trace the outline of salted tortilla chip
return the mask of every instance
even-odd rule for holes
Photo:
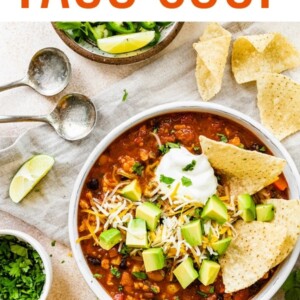
[[[279,256],[281,248],[285,241],[287,229],[278,224],[263,222],[245,222],[241,220],[235,223],[235,229],[237,233],[237,238],[233,240],[225,254],[219,260],[221,267],[224,285],[225,285],[225,293],[232,293],[249,287],[263,277],[272,267],[277,256]]]
[[[287,230],[286,239],[284,243],[280,249],[280,252],[273,264],[272,267],[274,267],[281,263],[291,252],[297,242],[300,235],[300,200],[294,200],[274,199],[264,200],[264,203],[272,203],[275,207],[275,219],[271,222],[286,229]]]
[[[258,76],[263,72],[278,73],[288,69],[294,68],[300,65],[300,53],[281,33],[272,33],[270,34],[265,34],[249,36],[243,36],[237,39],[233,44],[232,57],[232,68],[235,78],[239,84],[257,80]]]
[[[257,79],[258,97],[257,95],[258,103],[258,107],[260,111],[261,123],[268,129],[280,140],[281,140],[294,133],[300,130],[300,85],[289,78],[283,75],[268,73],[264,73]]]
[[[224,72],[225,67],[229,51],[229,48],[231,40],[231,34],[216,23],[212,23],[207,26],[199,42],[194,44],[193,46],[197,53],[196,76],[197,83],[199,92],[203,100],[207,101],[214,97],[221,89]]]
[[[282,173],[286,163],[286,161],[280,158],[254,151],[245,150],[230,144],[215,141],[200,135],[200,141],[202,152],[207,156],[212,167],[225,176],[226,180],[229,185],[231,195],[236,195],[248,193],[252,195],[275,181],[280,174]]]

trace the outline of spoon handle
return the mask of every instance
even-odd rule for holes
[[[43,115],[39,116],[0,116],[0,123],[21,122],[44,122],[49,123],[48,117]]]
[[[28,82],[26,77],[20,80],[16,81],[15,81],[5,85],[1,86],[0,87],[0,92],[11,89],[17,87],[21,86],[25,86],[28,85]]]

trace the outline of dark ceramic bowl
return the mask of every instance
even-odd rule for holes
[[[159,41],[156,45],[147,47],[134,51],[128,53],[118,54],[110,54],[100,50],[95,44],[88,40],[84,40],[77,43],[65,32],[56,28],[54,21],[52,24],[56,32],[66,45],[79,54],[91,60],[101,63],[118,65],[135,63],[149,58],[155,55],[161,51],[170,44],[177,35],[181,29],[184,23],[182,22],[175,22],[168,26],[162,29],[161,33],[161,37]]]

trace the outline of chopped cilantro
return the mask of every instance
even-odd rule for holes
[[[141,176],[144,169],[144,167],[141,163],[137,162],[133,165],[132,170],[132,171],[136,174],[140,176],[140,174]]]
[[[54,239],[51,243],[51,245],[53,248],[56,244],[56,241]]]
[[[202,213],[203,209],[199,208],[196,208],[194,213],[194,217],[198,219],[200,218]]]
[[[104,276],[101,274],[96,273],[92,275],[94,276],[93,277],[97,279],[99,278],[100,279]]]
[[[131,248],[130,248],[125,244],[123,244],[122,249],[121,247],[120,254],[121,254],[125,256],[129,255],[130,251],[131,253]]]
[[[171,184],[176,180],[170,177],[166,177],[165,175],[161,174],[160,177],[160,182],[170,185]]]
[[[227,139],[226,135],[218,133],[217,135],[220,139],[221,142],[227,143],[228,141],[228,137]]]
[[[196,161],[194,160],[192,160],[192,162],[184,167],[182,170],[183,171],[193,171],[196,165]]]
[[[261,152],[266,152],[266,150],[265,146],[263,146],[258,150]]]
[[[209,294],[210,292],[211,294],[215,292],[214,286],[211,286],[209,290]]]
[[[158,286],[153,285],[152,284],[150,288],[153,293],[158,294],[159,293],[159,289]]]
[[[39,300],[45,281],[44,267],[41,259],[38,253],[28,244],[12,236],[1,236],[0,239],[0,294],[0,299],[24,299]]]
[[[116,278],[120,278],[121,274],[122,273],[118,270],[119,269],[115,267],[111,267],[111,271],[110,269],[111,274],[115,276]]]
[[[132,273],[133,275],[134,276],[138,279],[143,280],[147,279],[147,274],[144,272],[134,272]]]
[[[181,181],[183,185],[183,186],[188,187],[192,185],[192,183],[191,179],[188,178],[184,176],[181,178]]]
[[[200,149],[200,147],[198,146],[194,146],[193,148],[195,152],[198,152]]]
[[[198,293],[201,297],[205,298],[208,298],[208,294],[201,291],[197,291],[197,295]]]
[[[162,154],[166,154],[171,148],[180,148],[180,144],[178,143],[173,143],[170,142],[166,143],[167,144],[161,146],[160,148],[159,146],[159,149]]]
[[[62,259],[61,264],[64,264],[65,262],[65,260],[63,260]]]
[[[125,102],[127,100],[128,96],[128,92],[125,88],[123,91],[124,93],[122,98],[122,102]]]
[[[118,291],[121,291],[119,292],[123,291],[123,286],[120,284],[118,287]]]

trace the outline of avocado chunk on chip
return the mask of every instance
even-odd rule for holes
[[[214,97],[221,89],[223,77],[231,40],[231,33],[226,30],[216,23],[211,23],[206,28],[198,43],[194,43],[193,46],[197,53],[196,78],[199,92],[203,100],[207,101]]]
[[[258,78],[257,82],[258,94],[257,98],[258,102],[258,107],[260,111],[261,123],[268,129],[280,140],[281,140],[294,133],[300,130],[300,85],[284,75],[268,73],[264,73]]]
[[[236,81],[240,84],[257,80],[261,72],[280,73],[289,69],[294,68],[300,65],[300,53],[281,33],[271,33],[269,34],[265,34],[239,37],[233,44],[232,57],[232,68]]]
[[[207,156],[210,163],[214,169],[224,176],[229,186],[231,195],[236,196],[243,194],[248,194],[252,195],[274,182],[283,171],[286,161],[280,158],[254,151],[245,150],[230,144],[215,141],[200,135],[200,142],[203,153]]]
[[[221,266],[223,281],[226,293],[232,293],[249,287],[260,279],[272,268],[277,257],[280,255],[281,247],[284,243],[286,238],[287,229],[278,224],[253,221],[254,222],[245,222],[241,220],[234,225],[238,237],[232,241],[225,254],[220,258],[219,262]]]
[[[300,235],[300,200],[290,200],[274,199],[264,200],[264,204],[273,204],[275,208],[275,214],[273,222],[274,223],[286,228],[287,232],[285,243],[281,246],[280,253],[277,257],[272,267],[274,267],[283,261],[290,253],[294,247]]]
[[[270,270],[282,262],[290,253],[294,247],[300,234],[300,200],[269,199],[264,201],[265,204],[273,204],[275,208],[275,219],[271,222],[261,222],[255,221],[247,223],[241,220],[235,223],[234,226],[237,236],[231,243],[226,252],[220,259],[220,263],[226,292],[231,293],[249,287],[260,279]]]

